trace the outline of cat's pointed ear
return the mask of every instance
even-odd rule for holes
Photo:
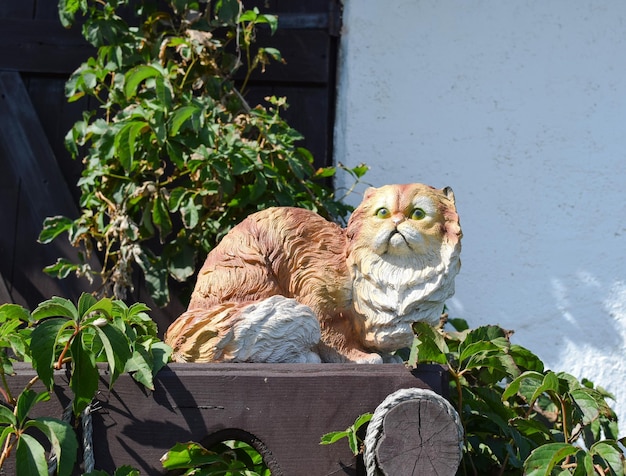
[[[377,190],[377,188],[373,187],[368,187],[365,191],[363,197],[363,201],[364,201],[370,198]]]
[[[455,198],[454,193],[451,187],[447,186],[442,189],[442,193],[454,204],[455,202]]]

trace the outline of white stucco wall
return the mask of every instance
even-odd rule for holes
[[[515,330],[513,341],[527,347],[541,357],[550,368],[588,378],[616,394],[622,434],[626,431],[626,159],[626,2],[601,0],[500,1],[434,0],[345,0],[335,140],[337,160],[351,166],[365,161],[372,169],[364,178],[375,187],[388,183],[423,182],[439,187],[453,186],[464,232],[461,273],[457,279],[457,294],[449,304],[452,316],[466,318],[472,327],[492,323]]]

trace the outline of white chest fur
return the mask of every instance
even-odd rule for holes
[[[363,319],[363,338],[367,346],[383,351],[390,352],[411,345],[413,337],[411,324],[418,321],[426,321],[434,324],[438,322],[442,312],[445,300],[454,294],[454,278],[458,271],[459,265],[458,255],[444,259],[440,256],[435,256],[424,258],[385,255],[384,258],[377,255],[370,255],[367,259],[353,265],[353,305],[355,310]]]

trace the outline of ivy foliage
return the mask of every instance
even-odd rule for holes
[[[194,275],[197,264],[230,228],[248,214],[272,206],[296,206],[311,209],[330,219],[342,220],[350,211],[325,184],[335,174],[335,167],[314,170],[312,153],[299,145],[302,135],[288,125],[280,114],[287,106],[285,98],[268,97],[265,105],[250,106],[244,98],[251,72],[283,60],[278,49],[255,45],[257,27],[277,30],[278,17],[262,14],[257,9],[245,10],[240,0],[170,0],[165,2],[118,0],[59,0],[60,21],[68,28],[78,19],[82,20],[82,34],[98,51],[74,72],[65,86],[69,102],[87,98],[99,105],[98,111],[87,111],[66,135],[66,145],[73,157],[82,159],[84,170],[79,181],[81,214],[77,219],[60,216],[46,218],[39,240],[47,244],[64,233],[80,252],[80,263],[61,258],[44,271],[61,279],[72,273],[89,278],[101,277],[100,294],[124,299],[140,274],[156,304],[165,305],[170,299],[170,279],[183,282]],[[347,171],[357,180],[368,170],[364,165]],[[95,250],[101,267],[92,265]]]
[[[77,454],[78,442],[74,428],[66,421],[50,417],[32,417],[32,411],[38,403],[49,400],[54,384],[55,371],[64,369],[69,376],[69,388],[72,394],[72,412],[77,417],[91,404],[96,394],[101,374],[98,365],[106,365],[110,388],[122,372],[129,372],[135,380],[149,389],[154,389],[153,377],[168,362],[172,349],[158,339],[156,325],[147,314],[148,308],[143,304],[135,304],[129,307],[121,301],[108,298],[98,299],[83,293],[76,304],[64,298],[54,297],[41,303],[32,313],[17,304],[0,304],[0,390],[3,400],[0,406],[0,470],[11,452],[15,450],[16,476],[49,475],[46,451],[40,440],[33,436],[32,431],[37,430],[49,442],[59,475],[69,475],[73,472]],[[38,375],[16,396],[12,395],[10,377],[15,374],[14,365],[16,361],[30,362]],[[34,392],[33,385],[40,381],[46,389],[41,392]],[[139,474],[122,468],[118,474]]]
[[[416,338],[409,362],[413,366],[422,363],[438,363],[446,365],[450,374],[451,398],[460,416],[465,432],[463,462],[457,474],[464,476],[493,474],[538,476],[565,475],[581,476],[602,475],[622,476],[625,472],[625,458],[621,447],[626,441],[618,438],[617,416],[607,402],[613,396],[586,379],[580,381],[570,374],[545,369],[542,361],[529,350],[510,341],[511,332],[494,325],[470,329],[463,319],[451,319],[452,330],[431,327],[424,323],[413,324]]]
[[[162,467],[167,470],[185,470],[184,475],[217,475],[240,476],[270,476],[270,472],[259,453],[251,446],[244,442],[232,440],[217,444],[209,450],[197,442],[177,443],[165,453],[161,459]]]

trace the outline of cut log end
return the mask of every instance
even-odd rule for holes
[[[368,428],[365,444],[366,448],[365,458],[369,476],[390,475],[423,475],[452,476],[456,473],[461,459],[462,429],[457,413],[444,398],[428,390],[418,389],[404,389],[391,394],[377,409]]]

